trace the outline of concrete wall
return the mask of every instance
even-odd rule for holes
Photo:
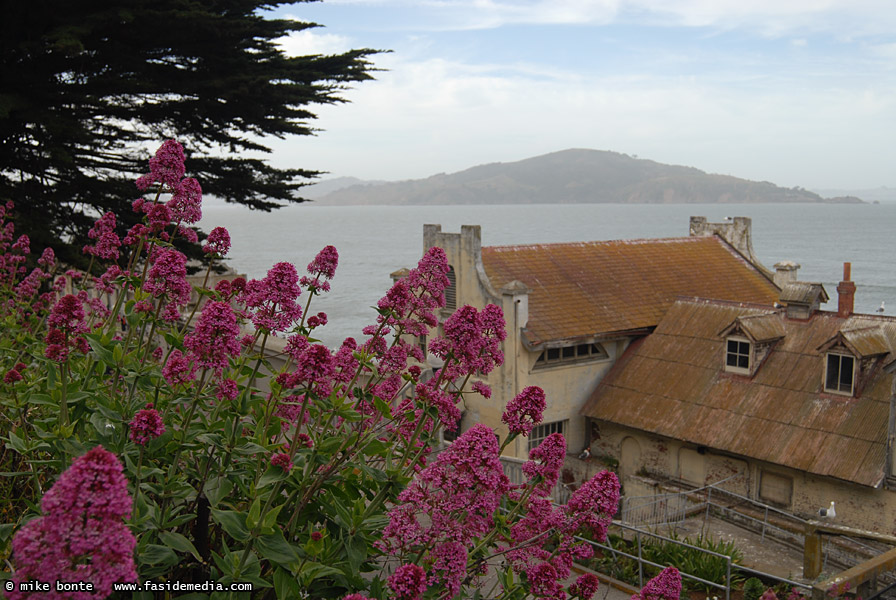
[[[591,441],[592,456],[610,456],[619,460],[619,473],[624,493],[634,496],[653,494],[640,475],[655,476],[671,479],[680,479],[694,487],[727,480],[719,487],[777,507],[803,518],[817,518],[818,508],[828,507],[834,500],[837,516],[832,522],[844,526],[887,534],[896,534],[896,492],[883,488],[877,489],[839,480],[818,476],[757,460],[714,453],[711,449],[703,449],[675,440],[650,435],[628,428],[602,422],[596,424],[600,437]],[[770,499],[785,481],[791,484],[789,502],[775,502]]]

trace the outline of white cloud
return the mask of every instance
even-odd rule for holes
[[[291,34],[276,41],[288,56],[302,56],[319,54],[326,55],[342,53],[352,48],[349,37],[333,34],[319,33],[311,29],[306,29]]]

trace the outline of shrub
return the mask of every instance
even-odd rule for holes
[[[763,594],[767,587],[757,577],[749,577],[744,583],[743,590],[744,600],[758,600]]]

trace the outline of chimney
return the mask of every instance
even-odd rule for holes
[[[843,279],[837,287],[838,297],[838,317],[845,318],[853,314],[856,285],[850,280],[851,268],[851,263],[845,262],[844,264]]]
[[[775,271],[774,278],[773,278],[775,285],[782,289],[783,289],[786,284],[797,281],[798,277],[797,271],[799,270],[800,265],[792,261],[781,261],[774,265]]]

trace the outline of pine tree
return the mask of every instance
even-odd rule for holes
[[[264,10],[295,2],[261,2],[250,0],[128,0],[121,2],[78,0],[41,0],[18,2],[4,0],[0,29],[0,201],[15,201],[19,231],[30,235],[33,247],[68,244],[60,254],[72,261],[95,217],[109,210],[117,211],[123,229],[137,218],[126,206],[138,195],[132,180],[146,170],[146,159],[164,139],[175,138],[185,144],[190,174],[201,181],[204,193],[266,211],[300,199],[298,189],[318,173],[300,169],[276,169],[263,160],[242,156],[247,152],[269,152],[264,137],[312,134],[312,105],[342,102],[339,94],[349,83],[371,79],[371,49],[353,50],[339,55],[285,56],[274,40],[317,24],[265,18]]]

